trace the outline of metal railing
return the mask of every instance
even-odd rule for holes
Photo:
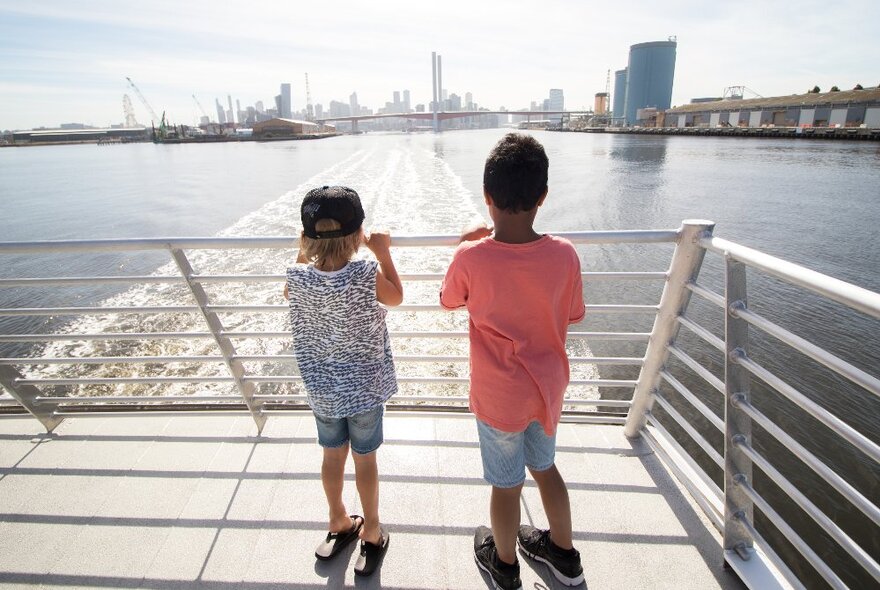
[[[578,245],[676,244],[667,271],[583,272],[586,285],[607,281],[662,281],[663,291],[658,304],[587,303],[588,320],[597,315],[654,317],[653,330],[571,331],[570,343],[620,342],[644,348],[644,354],[608,356],[572,354],[572,367],[599,366],[638,367],[637,379],[572,378],[572,387],[632,392],[632,396],[567,395],[565,420],[623,425],[629,437],[643,436],[678,476],[723,535],[725,559],[752,588],[801,586],[801,582],[761,535],[755,521],[755,508],[783,535],[830,586],[841,589],[847,585],[777,509],[779,501],[769,501],[755,489],[753,474],[755,467],[783,491],[783,503],[795,503],[870,577],[880,582],[880,567],[873,556],[781,473],[773,457],[763,456],[753,445],[752,424],[758,425],[861,513],[868,527],[880,528],[880,510],[865,494],[803,445],[792,433],[751,399],[750,388],[755,380],[773,389],[825,427],[831,440],[845,442],[841,452],[861,454],[874,464],[880,463],[880,447],[866,436],[767,369],[749,355],[749,335],[756,331],[770,336],[875,396],[880,396],[880,379],[748,309],[747,270],[764,273],[873,318],[880,318],[880,295],[713,236],[712,222],[688,220],[677,230],[558,233]],[[225,304],[212,301],[209,289],[218,285],[281,285],[283,274],[199,274],[191,252],[266,249],[290,252],[298,246],[296,238],[194,238],[0,243],[0,256],[81,252],[168,251],[174,264],[151,276],[13,277],[0,279],[0,289],[25,289],[29,292],[87,286],[160,285],[184,290],[192,302],[184,305],[117,305],[0,308],[0,317],[196,317],[204,327],[179,331],[119,330],[111,320],[104,331],[76,331],[67,323],[48,323],[55,329],[26,333],[0,332],[0,346],[30,345],[32,353],[0,358],[0,382],[12,397],[0,398],[0,413],[28,412],[52,431],[65,417],[150,412],[248,412],[260,431],[272,413],[307,410],[304,392],[264,394],[260,388],[300,383],[298,374],[264,370],[267,365],[287,370],[295,357],[286,350],[248,352],[248,343],[289,340],[288,329],[250,329],[229,324],[228,317],[284,314],[285,304]],[[424,373],[401,372],[399,383],[442,388],[430,396],[422,392],[394,397],[388,407],[405,411],[467,411],[465,354],[395,352],[397,366],[426,368]],[[114,353],[70,356],[40,353],[40,347],[61,343],[128,343],[171,341],[204,342],[215,347],[212,354],[138,354]],[[125,394],[109,395],[52,395],[58,388],[205,385],[232,385],[234,393]],[[47,376],[47,368],[59,365],[89,367],[140,365],[160,366],[137,376]],[[724,378],[719,378],[681,345],[681,328],[724,357]],[[719,293],[697,282],[706,252],[723,256],[725,292]],[[466,329],[413,330],[391,329],[393,341],[466,339]],[[694,294],[724,314],[723,338],[698,322],[703,316],[689,311]],[[393,248],[452,248],[458,240],[451,236],[394,237]],[[421,302],[392,308],[395,313],[443,316],[438,304]],[[402,267],[402,280],[414,284],[439,283],[443,273],[408,272]],[[209,375],[194,375],[191,369],[175,374],[180,367],[223,367]],[[677,375],[670,361],[685,368]],[[720,397],[723,414],[715,413]],[[460,367],[451,377],[449,366]]]

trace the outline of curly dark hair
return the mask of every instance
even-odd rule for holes
[[[493,148],[485,163],[483,180],[484,190],[490,195],[495,206],[503,210],[513,213],[531,210],[536,206],[540,198],[547,190],[549,160],[542,145],[532,136],[514,133],[508,133]]]

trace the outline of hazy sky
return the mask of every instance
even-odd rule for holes
[[[566,109],[591,108],[594,94],[605,90],[607,69],[612,71],[626,67],[630,44],[678,37],[673,104],[682,104],[697,96],[720,96],[726,86],[743,85],[766,97],[803,92],[817,84],[824,90],[836,84],[842,89],[880,84],[880,3],[876,0],[740,0],[736,2],[616,0],[611,2],[547,0],[486,0],[422,2],[336,0],[331,2],[188,0],[0,0],[0,129],[21,129],[72,122],[106,125],[123,121],[122,96],[129,93],[139,122],[149,124],[149,116],[124,79],[131,76],[157,112],[165,110],[179,123],[193,123],[198,114],[193,93],[214,118],[214,99],[231,95],[245,106],[260,100],[270,107],[282,81],[292,83],[294,111],[305,107],[304,73],[308,71],[313,104],[345,101],[356,90],[360,103],[376,110],[392,99],[393,90],[410,89],[413,104],[431,101],[431,51],[443,55],[443,87],[462,96],[469,91],[481,107],[519,109],[546,97],[550,88],[563,88]]]

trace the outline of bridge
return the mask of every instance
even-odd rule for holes
[[[544,111],[532,111],[471,110],[467,111],[438,111],[436,114],[438,122],[459,118],[464,118],[485,115],[509,115],[526,116],[528,122],[533,117],[545,118],[551,115],[560,115],[564,118],[574,116],[592,115],[594,111],[568,111],[564,110]],[[364,115],[333,117],[326,117],[315,120],[320,123],[331,122],[351,122],[353,132],[358,132],[357,123],[366,120],[400,118],[415,120],[424,120],[433,121],[435,113],[428,111],[426,112],[388,113]]]

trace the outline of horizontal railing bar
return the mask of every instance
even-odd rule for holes
[[[672,447],[700,479],[706,487],[715,496],[712,498],[707,498],[713,506],[722,504],[723,496],[723,492],[719,486],[697,462],[693,456],[682,447],[680,442],[678,442],[660,422],[656,415],[648,414],[648,422],[657,432],[662,437],[662,441]],[[717,515],[716,526],[719,530],[723,529],[723,510],[717,511],[713,508],[712,512]]]
[[[766,500],[755,491],[747,481],[742,481],[738,484],[753,503],[801,554],[809,563],[832,587],[843,590],[847,590],[848,587],[821,558],[791,527],[772,507]],[[734,516],[748,531],[752,537],[757,538],[759,534],[754,525],[741,512]]]
[[[693,333],[715,348],[721,351],[725,351],[726,348],[723,340],[705,328],[697,324],[685,316],[680,315],[677,319],[680,325],[684,326]]]
[[[705,514],[719,531],[723,530],[723,511],[721,507],[721,492],[718,487],[695,461],[668,432],[655,417],[649,415],[648,422],[652,428],[644,428],[641,433],[651,449],[655,452],[690,493],[703,510]],[[693,473],[696,477],[690,476],[687,471]]]
[[[612,332],[569,332],[567,336],[572,339],[623,340],[647,340],[651,337],[649,333],[624,332],[620,333]],[[389,336],[398,338],[468,338],[468,331],[392,331]],[[270,331],[221,331],[221,335],[230,338],[290,338],[290,332]]]
[[[200,309],[196,306],[115,306],[113,307],[69,307],[37,308],[0,308],[0,316],[23,316],[88,315],[99,315],[116,313],[121,314],[146,314],[169,313],[197,313]]]
[[[747,444],[741,442],[736,445],[757,466],[772,480],[837,543],[856,561],[880,583],[880,566],[856,543],[811,501],[801,492],[768,461]]]
[[[740,317],[753,326],[776,338],[823,365],[829,368],[870,392],[876,395],[880,395],[880,380],[873,376],[814,344],[751,311],[743,309],[733,310],[733,315]]]
[[[31,342],[54,341],[101,340],[156,340],[179,339],[210,339],[214,337],[208,332],[155,332],[137,333],[133,332],[111,333],[76,334],[34,334],[0,335],[0,342]]]
[[[675,345],[671,345],[667,348],[672,354],[701,377],[714,388],[721,393],[725,393],[725,386],[722,380],[717,377],[682,350]]]
[[[769,418],[752,405],[744,401],[735,401],[734,405],[740,409],[772,436],[809,467],[818,475],[873,521],[875,525],[880,526],[880,509],[823,462],[799,443]]]
[[[694,282],[690,282],[685,285],[692,292],[715,304],[723,309],[726,306],[725,301],[723,296],[708,289]]]
[[[569,364],[617,365],[629,365],[640,366],[644,359],[636,357],[569,357]],[[464,355],[394,355],[394,362],[469,362],[470,356]],[[296,361],[295,354],[279,354],[277,355],[234,355],[232,359],[246,362],[269,361]],[[16,360],[14,359],[0,359],[0,365],[5,360]],[[221,359],[219,357],[205,357]]]
[[[661,394],[655,394],[655,400],[703,450],[714,463],[724,470],[724,459],[709,443]]]
[[[45,277],[0,279],[0,287],[23,287],[68,286],[86,284],[171,283],[184,283],[186,279],[177,275],[157,275],[139,276],[129,275],[127,276],[70,277],[51,278]],[[269,283],[282,282],[287,278],[285,274],[248,274],[202,275],[196,274],[191,277],[195,281],[207,284],[228,283]],[[594,280],[661,280],[667,278],[667,273],[650,271],[640,272],[620,271],[609,272],[588,271],[580,273],[583,278]],[[446,276],[442,273],[404,273],[399,275],[403,281],[440,281]]]
[[[468,396],[438,396],[410,395],[397,395],[388,400],[388,402],[401,404],[425,402],[435,403],[444,402],[466,404],[470,401]],[[613,400],[570,398],[564,398],[562,406],[599,406],[629,408],[632,402],[626,400]],[[305,394],[256,394],[253,399],[264,401],[302,401],[308,399]]]
[[[447,383],[451,383],[466,384],[470,381],[468,377],[417,377],[397,376],[397,383],[424,383],[428,384]],[[569,381],[569,385],[608,387],[634,387],[637,382],[632,380],[591,379],[583,380],[573,379]],[[298,375],[275,375],[273,376],[247,376],[242,378],[243,381],[257,383],[294,383],[302,381],[302,377]]]
[[[123,384],[151,384],[174,383],[219,383],[234,382],[234,378],[225,376],[207,377],[198,376],[184,377],[124,377],[90,378],[24,378],[16,379],[15,383],[21,385],[41,385],[46,386],[69,385],[95,385],[104,384],[108,385]]]
[[[23,278],[0,279],[0,287],[33,287],[56,286],[68,286],[88,284],[117,284],[140,283],[180,283],[185,282],[184,278],[178,275],[151,275],[147,276],[109,276],[93,277]]]
[[[661,377],[680,394],[708,420],[712,424],[721,432],[725,431],[724,421],[720,418],[704,403],[700,400],[683,384],[665,369],[660,371]]]
[[[815,403],[802,393],[766,369],[747,357],[735,354],[733,362],[738,362],[752,374],[763,381],[839,435],[876,462],[880,462],[880,447],[836,416],[824,408]]]
[[[4,407],[9,406],[19,406],[21,405],[18,401],[13,398],[9,398],[11,399],[0,399],[0,406]]]
[[[284,304],[276,305],[208,305],[205,309],[210,312],[232,313],[251,312],[265,313],[274,312],[289,312],[289,306]],[[656,313],[659,307],[655,305],[631,305],[594,304],[585,306],[588,313]],[[391,312],[426,312],[430,311],[443,312],[449,311],[438,304],[404,304],[388,308]]]
[[[175,396],[91,396],[87,397],[55,396],[39,396],[35,398],[35,403],[42,404],[71,404],[94,403],[133,403],[138,404],[145,403],[216,402],[233,402],[244,403],[241,396],[220,395],[216,396],[206,395],[179,395]]]
[[[731,257],[751,267],[755,268],[843,304],[880,320],[880,294],[764,253],[717,237],[708,237],[700,239],[700,245],[707,249],[723,255]]]
[[[0,254],[11,254],[57,252],[154,250],[187,249],[294,249],[299,247],[299,238],[295,236],[279,236],[275,237],[169,237],[143,238],[41,241],[21,242],[0,242]],[[620,230],[614,231],[559,232],[553,234],[579,244],[650,243],[676,242],[679,235],[679,230]],[[430,236],[396,236],[391,239],[391,247],[455,247],[460,243],[460,235],[434,235]]]
[[[223,356],[192,355],[194,356],[154,356],[132,357],[16,357],[0,358],[0,365],[32,365],[55,364],[70,364],[74,365],[87,364],[127,364],[150,363],[191,363],[224,362]]]

